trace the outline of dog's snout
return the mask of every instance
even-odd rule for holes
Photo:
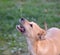
[[[22,18],[21,17],[21,21],[24,21],[26,19]]]
[[[20,18],[19,21],[21,24],[24,23],[25,23],[25,18]]]

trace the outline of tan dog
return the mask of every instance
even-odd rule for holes
[[[46,31],[39,27],[36,23],[32,22],[29,22],[28,20],[21,18],[23,19],[21,19],[18,21],[22,24],[20,25],[18,25],[16,26],[19,31],[24,35],[26,36],[28,47],[28,49],[31,54],[32,55],[59,55],[60,53],[60,29],[56,28],[52,28]]]

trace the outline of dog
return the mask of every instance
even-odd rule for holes
[[[30,53],[30,55],[59,55],[60,53],[60,29],[58,28],[53,27],[47,30],[47,31],[43,29],[40,27],[39,28],[39,24],[38,26],[35,22],[30,22],[26,19],[22,18],[19,20],[20,23],[21,24],[16,26],[17,30],[21,32],[26,38],[27,39],[28,49]]]

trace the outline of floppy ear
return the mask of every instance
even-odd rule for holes
[[[46,33],[43,29],[41,33],[40,31],[38,34],[38,38],[41,40],[45,40],[46,39],[45,36]]]

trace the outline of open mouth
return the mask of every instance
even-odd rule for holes
[[[16,27],[18,30],[19,31],[22,33],[26,32],[25,31],[25,28],[21,25],[17,25]]]
[[[26,31],[24,26],[22,25],[25,23],[25,19],[24,18],[20,18],[22,19],[19,19],[19,23],[21,24],[16,26],[17,30],[21,32],[21,33],[25,33],[25,31]]]

